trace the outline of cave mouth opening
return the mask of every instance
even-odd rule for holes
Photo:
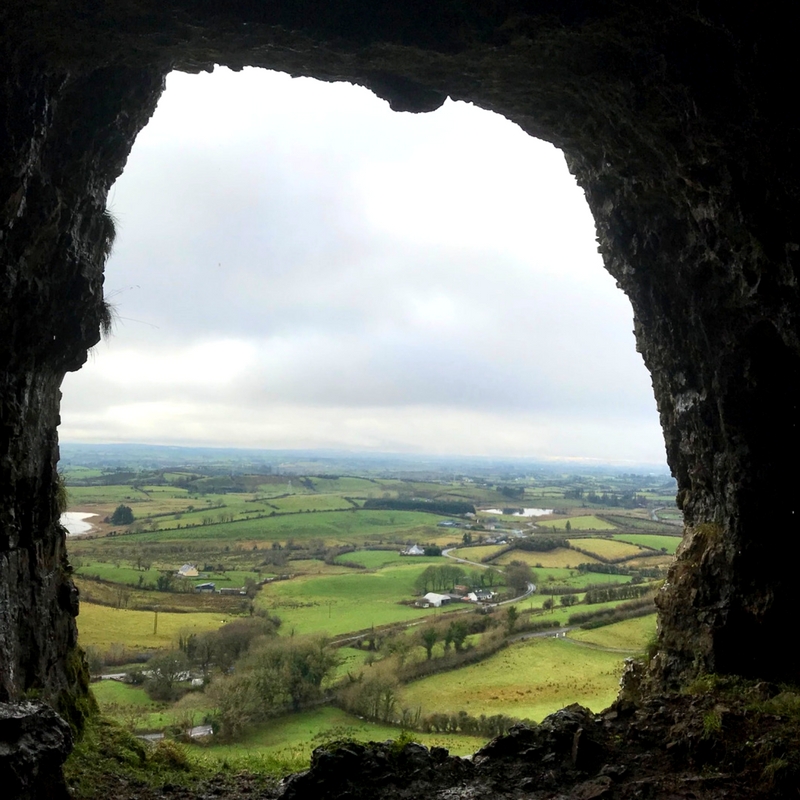
[[[397,114],[367,90],[348,84],[330,84],[257,70],[173,75],[152,121],[141,133],[108,205],[117,221],[117,241],[106,271],[106,297],[119,308],[116,331],[80,372],[68,376],[62,402],[62,440],[259,447],[275,449],[352,447],[383,451],[435,449],[442,454],[555,457],[645,464],[657,462],[664,449],[648,375],[634,347],[628,301],[602,267],[590,211],[560,152],[499,116],[462,103],[449,103],[431,115]]]
[[[125,441],[275,448],[354,448],[374,451],[586,459],[663,465],[663,443],[648,374],[634,348],[629,303],[602,267],[590,210],[558,151],[498,115],[452,101],[431,114],[396,113],[362,86],[302,79],[258,69],[197,74],[173,73],[153,119],[139,136],[123,175],[112,190],[109,205],[118,222],[118,239],[106,272],[106,294],[120,315],[111,345],[100,345],[87,367],[66,377],[60,434],[63,441]]]
[[[634,347],[628,301],[602,266],[589,207],[556,148],[531,137],[508,120],[464,103],[448,103],[432,114],[398,114],[364,88],[253,70],[173,75],[151,123],[141,132],[108,204],[117,222],[117,240],[106,270],[106,296],[118,309],[116,329],[80,372],[67,375],[60,430],[62,440],[291,449],[329,448],[492,456],[538,456],[642,464],[663,462],[663,443],[648,375]]]

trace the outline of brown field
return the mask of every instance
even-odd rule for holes
[[[233,618],[219,613],[184,613],[158,612],[157,630],[154,634],[156,614],[152,611],[121,610],[83,602],[77,621],[79,632],[79,642],[82,647],[91,646],[104,651],[120,645],[132,654],[141,651],[176,647],[180,634],[203,632],[216,629]]]
[[[109,583],[77,577],[74,580],[80,592],[82,610],[87,603],[114,607],[121,605],[130,610],[151,610],[156,606],[166,611],[181,613],[198,611],[219,614],[235,614],[241,612],[243,604],[241,597],[208,593],[180,592],[165,592],[138,590]]]
[[[566,568],[573,569],[582,563],[598,563],[597,559],[591,557],[566,548],[558,548],[552,551],[540,552],[517,550],[504,554],[493,563],[503,566],[515,560],[523,562],[533,567],[540,565],[544,568]]]
[[[568,540],[570,544],[606,559],[615,559],[638,554],[645,552],[640,547],[624,542],[616,541],[611,539],[591,538],[584,539],[574,539]]]
[[[625,562],[626,566],[637,568],[668,567],[675,561],[675,557],[670,555],[659,554],[652,557],[644,557],[635,559]]]
[[[452,551],[450,555],[460,558],[475,562],[481,562],[482,558],[498,552],[503,549],[504,545],[478,545],[480,546],[461,547]]]

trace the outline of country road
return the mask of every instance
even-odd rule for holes
[[[518,602],[527,598],[536,591],[536,585],[529,582],[525,593],[517,597],[499,602],[494,604],[488,605],[488,607],[497,607],[512,604]],[[448,548],[442,551],[442,555],[457,562],[471,565],[486,569],[494,568],[490,565],[472,561],[451,555],[451,551],[457,548]]]

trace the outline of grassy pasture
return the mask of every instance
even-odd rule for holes
[[[451,550],[450,555],[455,557],[479,563],[481,562],[482,558],[493,555],[503,549],[504,545],[477,545],[479,546],[461,547]]]
[[[647,616],[626,620],[602,627],[589,630],[574,630],[567,633],[569,638],[607,648],[624,649],[633,652],[642,652],[656,631],[656,613]]]
[[[421,707],[424,713],[438,712],[456,712],[462,708],[472,714],[503,714],[537,721],[570,703],[577,702],[599,712],[615,699],[619,689],[618,683],[623,665],[621,655],[587,648],[565,639],[542,638],[524,641],[502,650],[484,661],[453,672],[440,674],[414,682],[401,689],[401,706],[412,708]]]
[[[70,507],[74,506],[77,511],[87,505],[106,505],[123,503],[129,505],[141,503],[152,503],[151,498],[144,492],[139,489],[123,485],[112,485],[108,486],[69,486],[67,490]]]
[[[399,551],[375,550],[365,550],[342,554],[336,561],[347,561],[361,564],[368,569],[380,569],[387,566],[398,565],[440,564],[444,563],[441,557],[413,556],[414,557],[400,555]]]
[[[398,738],[402,732],[399,728],[361,720],[337,708],[326,707],[272,720],[233,745],[215,745],[204,747],[201,751],[206,758],[223,759],[233,766],[242,762],[246,765],[248,757],[270,755],[279,755],[308,762],[312,750],[318,743],[312,737],[332,731],[337,735],[361,741],[381,741]],[[429,747],[438,746],[444,747],[456,755],[470,755],[487,742],[482,738],[445,734],[412,733],[414,739]]]
[[[114,720],[120,724],[136,731],[155,732],[176,724],[183,725],[188,719],[194,724],[200,724],[212,709],[203,692],[191,692],[172,705],[151,701],[142,687],[130,686],[114,680],[104,680],[92,684],[91,688],[103,715]]]
[[[328,576],[315,576],[299,577],[291,581],[278,582],[265,586],[257,596],[257,605],[281,617],[283,624],[280,630],[282,635],[316,633],[325,633],[335,636],[386,624],[434,616],[453,609],[421,609],[398,603],[401,598],[412,598],[414,581],[427,565],[389,567],[378,572],[362,572]]]
[[[76,574],[80,576],[97,578],[106,581],[134,587],[141,585],[146,586],[155,586],[163,568],[175,571],[180,565],[176,561],[169,564],[159,564],[147,570],[139,570],[134,565],[122,563],[118,566],[115,564],[89,558],[79,558],[74,565]],[[215,582],[218,586],[235,587],[243,586],[246,579],[259,580],[261,576],[256,571],[231,570],[223,573],[210,572],[202,574],[196,578],[186,579],[189,585],[210,581]]]
[[[143,688],[129,685],[115,680],[102,680],[91,684],[92,693],[102,709],[109,706],[142,708],[151,709],[156,707],[157,703],[149,698]]]
[[[575,587],[581,587],[593,584],[620,584],[630,582],[631,576],[602,573],[581,573],[574,569],[556,568],[534,568],[534,573],[538,585],[543,586],[550,583]]]
[[[245,599],[238,596],[225,596],[217,594],[189,592],[162,592],[133,588],[121,587],[127,601],[126,610],[143,610],[151,613],[154,606],[166,611],[182,614],[188,612],[210,613],[223,616],[242,613]],[[76,582],[81,594],[81,614],[85,603],[116,608],[120,599],[120,586],[86,579],[76,576]]]
[[[625,542],[642,547],[652,548],[653,550],[660,551],[664,548],[667,553],[674,555],[681,540],[681,536],[668,536],[652,534],[614,534],[611,538],[615,540]]]
[[[332,682],[336,682],[344,678],[349,674],[356,674],[361,671],[369,654],[368,650],[362,650],[350,647],[339,647],[336,651],[339,662],[332,677]]]
[[[599,563],[597,559],[567,548],[558,548],[551,551],[538,552],[521,550],[518,549],[504,554],[493,563],[499,566],[503,566],[515,560],[523,562],[533,567],[538,564],[545,568],[551,567],[560,568],[575,568],[582,563]]]
[[[637,545],[630,544],[612,539],[601,539],[587,538],[568,540],[570,544],[587,551],[602,558],[609,559],[615,559],[638,554],[643,554],[642,548]]]
[[[680,528],[670,524],[653,520],[647,516],[647,518],[631,515],[625,515],[614,513],[603,513],[603,518],[617,526],[620,529],[652,534],[669,536],[682,533]]]
[[[669,567],[674,561],[676,557],[666,554],[660,554],[647,557],[636,558],[625,562],[626,566],[634,568],[658,568]]]
[[[558,519],[554,518],[542,523],[539,527],[545,531],[554,528],[558,531],[562,531],[566,530],[567,521],[569,521],[571,529],[576,531],[589,530],[598,530],[602,531],[615,529],[614,525],[593,515],[583,515]]]
[[[325,494],[318,495],[294,495],[283,498],[270,500],[270,505],[275,506],[279,512],[290,513],[309,511],[326,511],[353,508],[352,504],[339,495]]]
[[[159,498],[182,499],[186,499],[190,492],[184,488],[171,485],[148,485],[142,486],[140,490],[154,499]]]
[[[101,580],[110,581],[126,585],[137,586],[141,577],[143,585],[155,585],[160,573],[158,568],[151,568],[147,570],[140,570],[131,565],[121,564],[118,568],[114,564],[87,558],[80,558],[73,561],[76,574],[85,577],[96,577]]]
[[[59,464],[59,473],[63,476],[66,481],[73,481],[87,480],[93,478],[97,478],[103,475],[103,470],[99,469],[75,465],[76,466]]]
[[[92,646],[107,651],[113,644],[122,645],[131,652],[169,648],[175,646],[181,633],[199,633],[216,629],[233,618],[229,615],[223,615],[219,613],[192,612],[186,613],[159,612],[157,630],[154,635],[155,612],[118,609],[82,602],[78,618],[79,642],[82,647]]]
[[[322,493],[339,493],[347,495],[356,495],[362,497],[381,497],[386,490],[383,486],[373,480],[351,476],[341,476],[336,478],[310,478],[316,491]]]
[[[362,544],[366,541],[431,541],[437,537],[436,523],[444,518],[435,515],[419,512],[360,510],[352,510],[295,514],[169,531],[164,533],[150,532],[135,535],[135,542],[140,543],[210,539],[221,545],[241,540],[256,542],[285,542],[289,539],[300,541],[319,538],[329,545]]]
[[[322,560],[313,558],[303,559],[289,559],[285,568],[280,568],[279,572],[294,575],[339,575],[351,573],[352,569],[339,564],[329,564]]]

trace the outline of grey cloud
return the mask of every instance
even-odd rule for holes
[[[642,426],[656,432],[649,445],[657,461],[663,454],[649,379],[634,348],[630,307],[600,266],[585,209],[575,205],[575,188],[548,182],[562,166],[557,155],[540,152],[517,131],[452,103],[428,119],[389,114],[377,101],[349,87],[334,87],[337,101],[325,100],[324,87],[298,82],[311,101],[293,101],[285,79],[267,78],[258,96],[274,113],[250,106],[238,127],[230,83],[219,98],[232,122],[226,131],[208,111],[189,105],[193,84],[184,76],[141,139],[114,193],[113,207],[119,218],[118,244],[108,266],[107,291],[120,315],[116,336],[100,347],[90,368],[65,383],[65,431],[83,430],[93,408],[100,428],[167,437],[180,430],[239,436],[246,424],[259,431],[259,413],[305,409],[295,441],[301,447],[315,429],[321,446],[351,429],[355,442],[378,441],[404,447],[391,422],[434,449],[459,441],[451,425],[464,423],[465,443],[478,418],[503,429],[496,439],[512,447],[513,418],[529,433],[564,423],[570,431],[535,435],[579,447],[578,433],[618,448]],[[108,409],[143,408],[183,405],[194,418],[167,423],[154,418],[129,427]],[[248,365],[221,378],[213,365],[226,363],[224,347]],[[371,434],[358,419],[372,409],[381,419]],[[447,434],[436,431],[433,408],[448,417]],[[185,366],[187,357],[209,374],[201,381]],[[199,133],[195,140],[177,125],[183,117]],[[443,183],[425,184],[428,175],[441,172]],[[254,76],[244,75],[251,93],[259,84]],[[516,163],[526,183],[514,184]],[[203,367],[203,347],[215,353]],[[476,190],[474,201],[465,196],[465,186]],[[263,437],[277,430],[263,422]],[[474,131],[472,150],[463,147]]]

